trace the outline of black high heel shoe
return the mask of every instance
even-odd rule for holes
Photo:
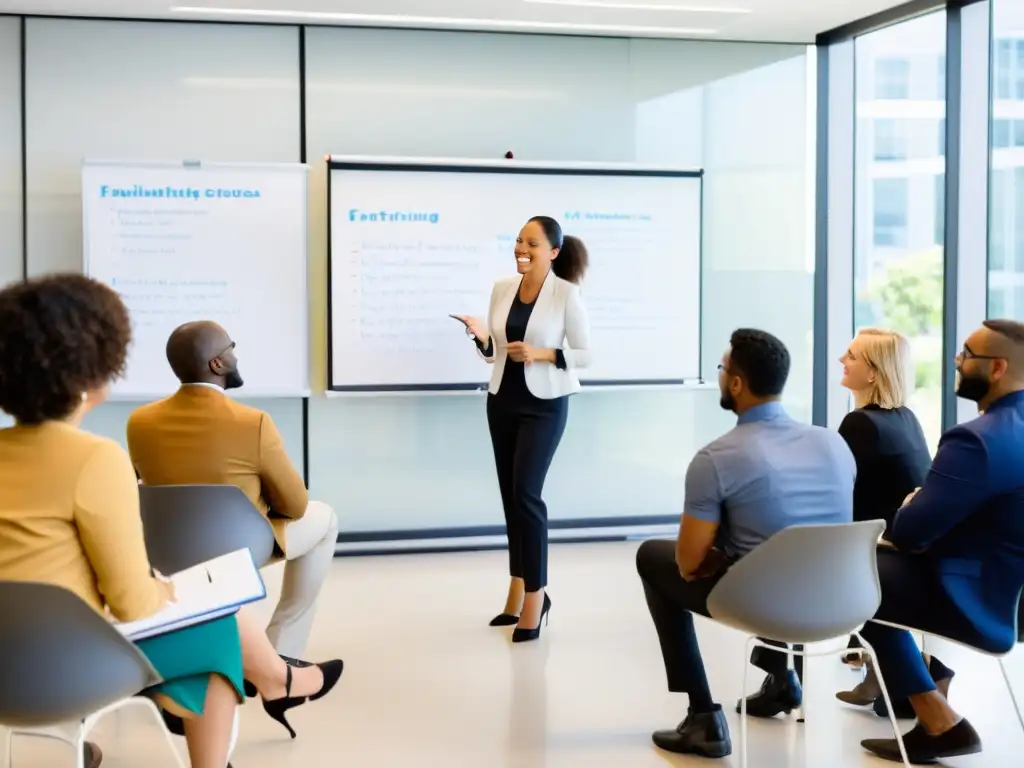
[[[314,665],[310,662],[282,655],[279,657],[286,662],[289,666],[297,668],[306,668]],[[247,698],[256,698],[258,695],[258,691],[255,685],[248,680],[244,680],[244,693]]]
[[[513,626],[518,623],[519,617],[515,615],[505,613],[501,613],[493,618],[489,623],[489,626],[494,627],[500,627]]]
[[[513,643],[518,643],[530,641],[538,639],[541,633],[541,626],[547,623],[548,617],[552,604],[550,599],[545,592],[541,613],[537,627],[531,629],[517,628],[513,631],[512,640]]]
[[[292,665],[287,665],[286,680],[286,692],[284,697],[268,701],[263,700],[263,707],[267,714],[286,728],[292,739],[296,738],[296,733],[287,720],[286,714],[289,710],[300,706],[308,701],[316,701],[327,695],[334,687],[342,675],[344,664],[342,660],[334,660],[314,666],[319,667],[323,675],[323,683],[319,691],[311,696],[291,697],[292,675]]]

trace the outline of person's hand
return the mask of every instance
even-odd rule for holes
[[[905,506],[911,502],[916,495],[920,492],[921,488],[917,487],[910,493],[905,497],[901,506]]]
[[[529,364],[540,359],[539,353],[539,349],[525,342],[513,342],[508,344],[507,349],[508,356],[515,362]]]
[[[474,337],[485,345],[490,338],[485,325],[480,319],[467,315],[456,315],[454,316],[465,324],[467,335]]]

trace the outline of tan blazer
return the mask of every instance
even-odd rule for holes
[[[127,439],[131,459],[142,483],[147,485],[213,484],[238,486],[269,520],[279,547],[286,552],[286,530],[288,521],[303,518],[308,502],[308,491],[288,457],[281,437],[269,414],[234,401],[218,388],[200,385],[184,385],[171,397],[139,407],[130,417],[127,426]]]
[[[153,614],[163,607],[170,595],[168,588],[152,576],[144,542],[137,482],[128,456],[118,444],[63,423],[51,422],[37,426],[17,426],[0,431],[0,580],[35,581],[64,587],[101,612],[106,605],[117,620],[133,621]]]

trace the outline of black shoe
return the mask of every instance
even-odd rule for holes
[[[518,623],[519,617],[515,615],[505,613],[501,613],[493,618],[489,623],[489,627],[502,627],[513,626]]]
[[[653,732],[652,739],[655,745],[661,749],[678,754],[692,754],[709,758],[721,758],[730,755],[732,750],[731,740],[725,716],[720,705],[716,704],[713,711],[705,713],[689,713],[675,730]]]
[[[304,668],[312,666],[312,662],[310,662],[286,656],[281,653],[280,658],[286,662],[290,666],[297,668]],[[258,695],[258,691],[255,685],[248,680],[244,680],[244,693],[247,698],[256,698]]]
[[[943,759],[979,753],[982,749],[981,738],[966,719],[962,721],[948,731],[938,736],[932,736],[919,724],[902,737],[909,761],[913,764],[929,764]],[[903,762],[896,739],[869,739],[861,742],[864,749],[881,758],[895,762]]]
[[[83,763],[86,768],[99,768],[102,762],[102,752],[98,746],[94,743],[86,741],[83,745],[83,753],[84,759]]]
[[[798,709],[802,703],[802,689],[799,679],[794,670],[787,670],[786,676],[781,678],[774,675],[768,675],[765,679],[759,692],[747,697],[746,711],[749,716],[761,718],[772,718],[781,713],[789,714],[794,709]],[[740,714],[742,701],[736,704],[736,712]]]
[[[264,699],[263,704],[264,709],[271,718],[279,722],[289,733],[292,739],[296,738],[296,732],[288,722],[286,715],[288,711],[304,704],[308,701],[315,701],[324,697],[332,690],[342,675],[344,664],[342,660],[334,660],[317,665],[322,672],[324,681],[319,691],[308,697],[291,697],[292,675],[292,665],[287,665],[286,680],[286,692],[284,697],[268,701]]]
[[[539,638],[541,633],[541,626],[547,622],[552,603],[546,592],[545,594],[540,617],[536,628],[530,629],[516,628],[513,633],[512,638],[512,643],[518,643],[535,640]]]

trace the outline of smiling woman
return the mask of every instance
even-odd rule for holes
[[[568,416],[567,396],[581,389],[575,370],[590,365],[589,324],[578,286],[588,266],[588,252],[580,239],[565,235],[556,219],[536,215],[523,226],[515,242],[514,253],[518,276],[499,280],[493,287],[487,321],[460,315],[484,360],[494,365],[487,402],[487,415],[507,530],[511,579],[504,610],[491,621],[491,626],[514,626],[513,643],[537,639],[552,602],[545,592],[547,581],[548,514],[541,495],[547,472],[563,434]]]

